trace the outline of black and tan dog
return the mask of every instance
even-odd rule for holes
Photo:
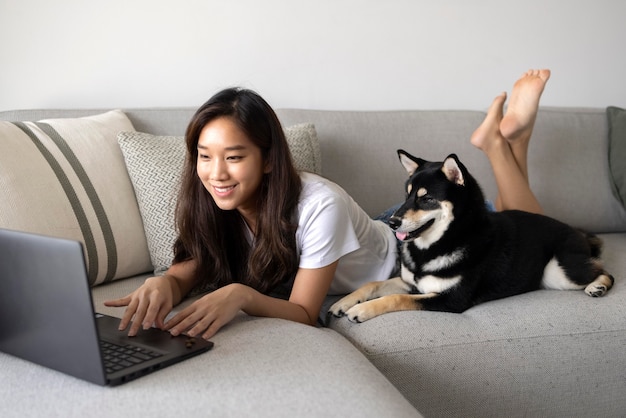
[[[407,310],[422,310],[455,312],[460,313],[477,304],[543,288],[566,290],[584,290],[590,296],[602,296],[613,286],[614,278],[604,270],[600,259],[601,241],[596,237],[545,216],[518,211],[489,212],[480,187],[454,153],[441,162],[428,162],[399,149],[398,156],[410,176],[406,184],[407,201],[392,215],[389,223],[402,243],[400,252],[401,276],[384,281],[370,283],[341,299],[331,307],[329,312],[338,317],[347,316],[352,322],[361,322],[387,312]]]

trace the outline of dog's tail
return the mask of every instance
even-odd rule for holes
[[[590,253],[593,258],[599,258],[601,255],[603,245],[603,241],[599,237],[592,233],[579,229],[579,231],[586,239],[590,249]]]

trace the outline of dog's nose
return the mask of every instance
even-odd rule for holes
[[[388,221],[389,226],[394,230],[398,229],[400,226],[402,222],[401,218],[397,217],[390,217]]]

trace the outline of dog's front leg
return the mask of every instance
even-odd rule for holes
[[[422,310],[422,306],[420,300],[436,297],[440,294],[434,293],[426,294],[393,294],[368,301],[354,306],[348,310],[345,314],[351,322],[360,323],[385,313],[401,311],[418,310]]]
[[[388,280],[377,282],[370,282],[355,291],[344,297],[330,307],[329,312],[336,317],[342,317],[349,309],[358,304],[383,296],[395,294],[406,294],[411,290],[411,286],[405,283],[399,276]]]

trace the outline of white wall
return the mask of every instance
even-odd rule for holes
[[[483,110],[497,93],[508,89],[521,73],[530,67],[550,67],[554,74],[543,97],[543,106],[626,106],[626,1],[622,0],[239,0],[104,0],[0,0],[0,110],[47,107],[71,107],[198,106],[217,90],[230,85],[241,85],[258,90],[273,106],[330,109],[457,108]]]

